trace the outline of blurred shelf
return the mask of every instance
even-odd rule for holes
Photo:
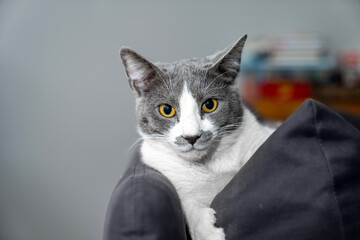
[[[298,32],[277,36],[259,38],[250,47],[250,51],[247,56],[243,58],[242,65],[243,79],[241,91],[241,95],[245,101],[264,117],[273,120],[284,120],[294,112],[303,102],[306,98],[312,98],[326,105],[338,110],[352,114],[360,115],[360,49],[356,48],[352,48],[337,50],[332,49],[327,37],[319,33],[303,32]]]
[[[289,101],[285,101],[274,99],[268,99],[264,98],[256,101],[252,105],[259,114],[264,117],[268,119],[274,120],[278,120],[282,121],[289,117],[292,113],[296,111],[298,107],[302,104],[305,99],[293,100]],[[314,99],[325,104],[326,105],[339,111],[346,112],[360,116],[360,102],[330,102],[322,101],[318,99]]]

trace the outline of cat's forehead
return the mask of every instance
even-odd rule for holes
[[[225,84],[220,81],[216,82],[212,81],[216,78],[208,69],[214,64],[213,58],[205,57],[207,58],[197,58],[181,60],[170,63],[153,63],[165,74],[160,77],[156,87],[146,95],[157,100],[167,100],[172,99],[176,104],[183,93],[185,87],[192,94],[195,99],[200,100],[209,95],[214,95],[215,91],[217,95],[218,95],[225,91]]]
[[[160,67],[160,69],[169,74],[176,75],[181,75],[186,73],[189,74],[198,74],[205,71],[210,65],[210,63],[203,62],[197,61],[194,59],[190,59],[188,60],[182,60],[170,63],[156,63],[156,65]]]
[[[199,82],[206,81],[209,66],[211,66],[211,62],[204,59],[197,59],[193,58],[195,59],[190,59],[182,60],[170,63],[157,63],[156,65],[164,72],[167,77],[171,79],[172,83],[177,85],[183,82],[186,82],[190,86],[194,84],[195,82]]]

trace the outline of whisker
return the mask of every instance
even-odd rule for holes
[[[144,139],[148,139],[153,140],[163,139],[165,136],[161,134],[150,134],[152,135],[145,136]]]
[[[131,149],[137,144],[145,138],[142,137],[140,137],[134,141],[129,147],[128,149],[130,150]]]

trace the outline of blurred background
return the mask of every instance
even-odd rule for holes
[[[101,239],[103,224],[108,203],[113,189],[123,172],[134,150],[133,144],[137,138],[134,113],[134,99],[118,54],[120,47],[124,45],[131,47],[149,59],[155,61],[173,61],[178,59],[209,55],[230,45],[246,32],[249,37],[244,51],[241,89],[244,99],[264,116],[276,120],[283,120],[295,110],[305,98],[311,97],[339,109],[359,114],[360,98],[359,58],[360,48],[360,0],[250,1],[109,1],[1,0],[0,5],[0,239],[13,240],[64,240]]]

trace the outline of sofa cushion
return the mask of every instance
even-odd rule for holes
[[[186,240],[186,229],[179,198],[174,188],[167,178],[157,171],[143,164],[138,150],[129,167],[115,188],[112,195],[106,216],[103,240],[145,240]]]
[[[217,213],[217,225],[224,228],[228,240],[289,239],[295,240],[316,239],[352,239],[360,239],[360,131],[339,115],[323,105],[312,100],[307,100],[297,111],[288,118],[258,150],[233,179],[213,201],[212,206]]]

